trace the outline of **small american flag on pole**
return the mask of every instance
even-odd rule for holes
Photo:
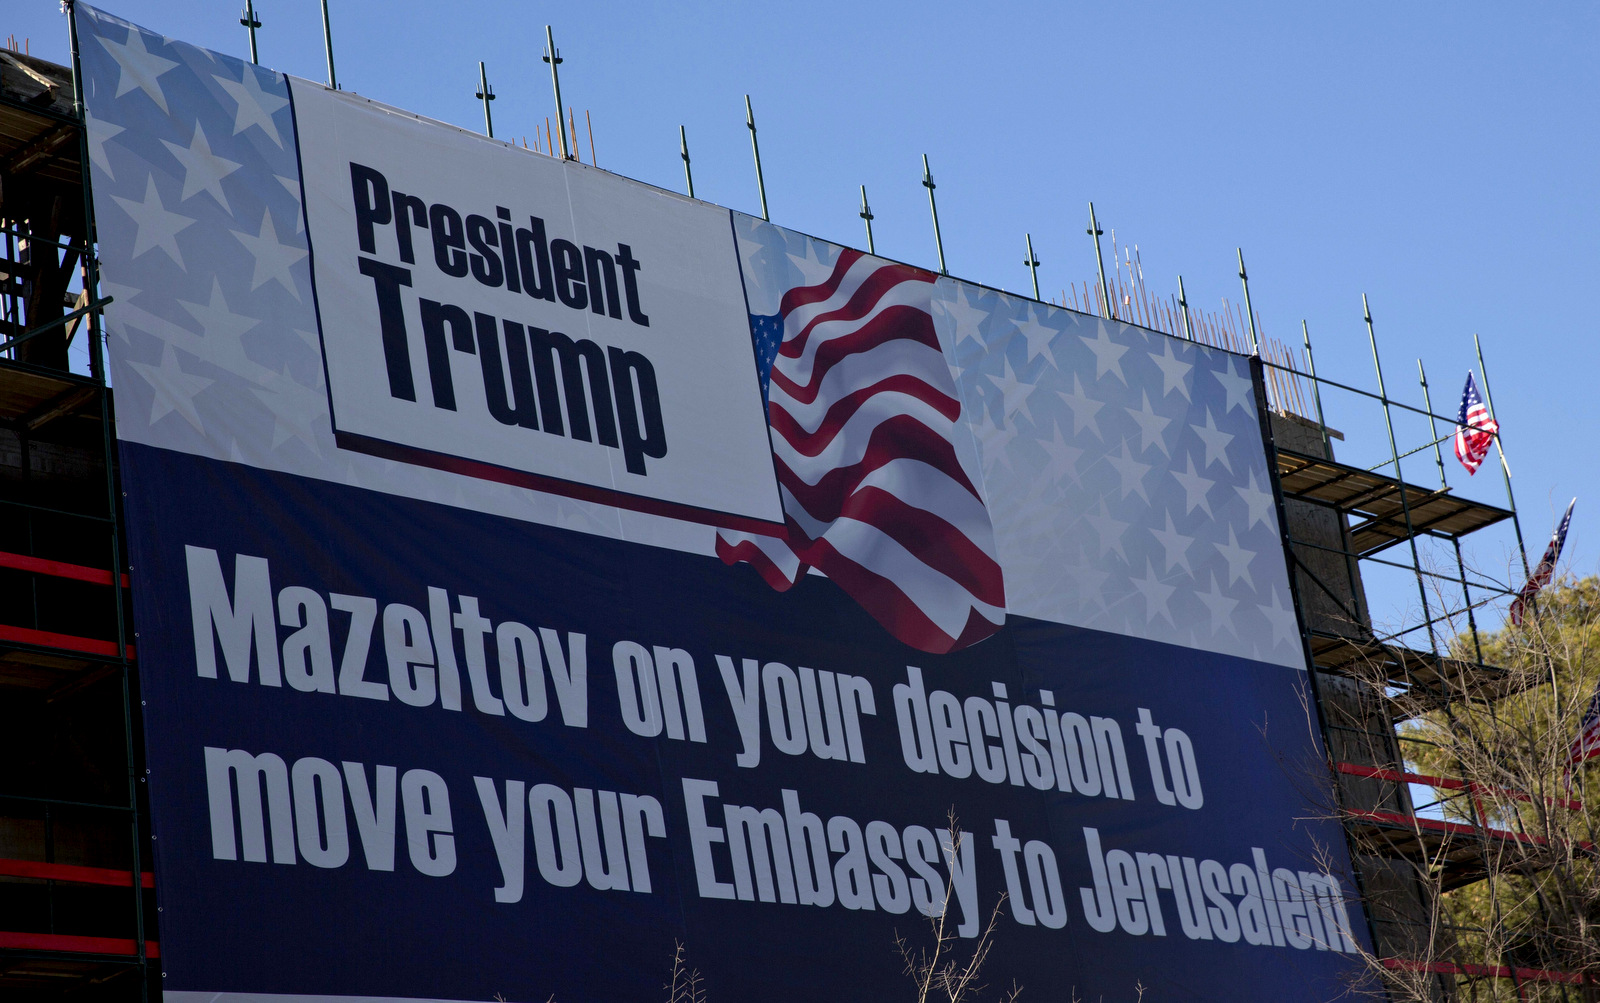
[[[1539,563],[1510,606],[1510,619],[1515,626],[1522,626],[1525,615],[1525,604],[1533,599],[1551,580],[1565,540],[1576,498],[1570,502],[1563,517],[1559,523]]]
[[[1468,371],[1457,421],[1454,445],[1455,454],[1470,475],[1475,473],[1483,461],[1498,432],[1498,425],[1490,415],[1478,392],[1472,372]]]
[[[896,638],[921,650],[944,654],[992,635],[1004,621],[1005,598],[991,520],[975,481],[958,458],[961,403],[930,314],[936,275],[845,249],[824,282],[787,289],[776,315],[751,317],[786,527],[783,538],[719,530],[716,552],[728,565],[748,561],[775,590],[786,591],[813,566],[837,584]]]
[[[1568,764],[1575,765],[1600,755],[1600,688],[1597,689],[1582,718],[1577,734],[1571,743]]]

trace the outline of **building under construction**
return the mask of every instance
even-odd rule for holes
[[[95,289],[94,224],[83,182],[89,161],[73,70],[16,52],[0,51],[0,449],[0,579],[9,598],[0,621],[0,739],[10,766],[0,784],[0,994],[9,999],[160,999],[160,923],[144,794],[137,635],[126,597],[129,578],[100,312],[108,301]],[[1135,272],[1121,270],[1063,296],[1060,304],[1255,356],[1259,394],[1271,412],[1269,451],[1284,512],[1292,585],[1312,675],[1338,811],[1351,835],[1359,890],[1383,963],[1398,968],[1431,954],[1430,895],[1485,879],[1484,845],[1517,837],[1490,824],[1417,811],[1413,786],[1449,789],[1449,779],[1411,774],[1393,711],[1397,698],[1492,701],[1508,692],[1508,673],[1451,645],[1458,621],[1483,606],[1510,593],[1461,565],[1461,539],[1491,527],[1515,524],[1514,502],[1500,506],[1464,499],[1446,484],[1439,442],[1453,419],[1394,401],[1379,378],[1375,393],[1316,378],[1309,340],[1294,350],[1262,338],[1250,306],[1234,316],[1203,315],[1182,301],[1152,298]],[[1422,618],[1397,630],[1375,631],[1362,574],[1373,567],[1415,578]],[[1361,467],[1337,456],[1342,412],[1329,401],[1380,411],[1391,436],[1367,449],[1382,461]],[[1459,978],[1557,982],[1566,976],[1487,959],[1475,969],[1429,960],[1440,998],[1452,998]],[[1439,484],[1403,480],[1401,458],[1417,452],[1438,457]],[[1397,411],[1430,424],[1433,441],[1402,441],[1395,433]],[[1418,865],[1443,874],[1435,887],[1418,880]],[[1447,566],[1427,556],[1454,554]]]

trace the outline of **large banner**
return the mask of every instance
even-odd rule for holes
[[[661,1000],[679,949],[710,1001],[911,998],[898,944],[966,957],[993,925],[981,981],[1039,998],[1274,1000],[1336,996],[1368,941],[1340,832],[1310,796],[1321,758],[1262,435],[1262,396],[1248,358],[899,265],[578,164],[553,159],[151,33],[76,5],[128,520],[166,997],[186,1003],[233,999]]]

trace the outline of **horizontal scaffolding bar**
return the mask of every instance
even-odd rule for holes
[[[111,658],[121,657],[117,642],[7,625],[0,625],[0,641],[88,654]],[[135,660],[135,645],[129,644],[126,648],[126,659]]]
[[[112,938],[21,932],[0,931],[0,950],[44,951],[90,955],[105,955],[129,958],[138,956],[137,942],[130,938]],[[160,958],[159,942],[145,941],[144,957],[149,958]]]
[[[0,876],[34,878],[76,884],[101,885],[117,887],[131,887],[133,879],[132,871],[107,868],[58,864],[24,860],[0,859]],[[142,872],[140,884],[142,888],[154,888],[154,878],[152,872]]]
[[[121,812],[130,812],[134,810],[130,805],[103,804],[62,799],[5,793],[0,790],[0,803],[11,801],[77,808],[98,811]],[[11,813],[0,812],[0,817],[17,817]]]
[[[0,567],[109,586],[112,582],[112,573],[106,570],[0,551]],[[128,574],[121,574],[121,586],[129,587]]]
[[[1386,398],[1382,395],[1344,384],[1324,377],[1312,375],[1271,361],[1263,357],[1261,362],[1265,366],[1311,380],[1317,383],[1324,384],[1358,394],[1380,402],[1385,401],[1391,407],[1403,409],[1421,415],[1431,417],[1454,424],[1457,416],[1436,415],[1429,411]]]
[[[1592,974],[1469,963],[1435,962],[1395,958],[1385,958],[1380,960],[1384,967],[1392,970],[1460,975],[1479,978],[1496,978],[1535,982],[1548,982],[1578,985],[1587,981],[1592,984],[1600,982],[1600,978]]]
[[[1471,781],[1399,771],[1395,771],[1356,764],[1339,762],[1332,765],[1338,772],[1354,776],[1383,780],[1396,783],[1414,783],[1441,789],[1505,795],[1526,803],[1533,803],[1533,797],[1519,790],[1481,784]],[[1582,811],[1582,803],[1576,800],[1560,800],[1547,797],[1543,799],[1547,804],[1560,805],[1575,811]]]

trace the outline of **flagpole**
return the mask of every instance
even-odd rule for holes
[[[1247,274],[1242,255],[1242,248],[1237,248],[1239,271],[1239,277],[1243,286],[1246,312],[1248,316],[1248,330],[1250,335],[1253,354],[1260,355],[1260,346],[1255,317],[1251,300]]]
[[[1102,296],[1102,316],[1109,318],[1114,318],[1115,314],[1112,308],[1107,281],[1104,269],[1100,238],[1104,232],[1098,224],[1092,200],[1089,204],[1089,223],[1088,234],[1092,236],[1094,241],[1100,289]]]
[[[865,223],[869,254],[875,254],[875,245],[872,225],[872,221],[875,217],[871,211],[864,185],[860,185],[861,207],[859,214]]]
[[[937,212],[935,196],[935,190],[936,186],[932,178],[927,155],[923,153],[924,175],[922,184],[928,191],[940,272],[943,276],[948,274]]]
[[[751,137],[753,154],[757,178],[762,220],[770,221],[767,199],[757,136],[757,129],[753,116],[753,109],[750,97],[747,93],[745,99],[747,111],[747,125]]]
[[[690,198],[694,198],[694,189],[691,166],[690,154],[687,144],[685,127],[680,124],[680,155],[684,165],[687,189],[687,193]]]
[[[552,26],[546,25],[547,46],[542,59],[551,65],[552,73],[552,84],[556,106],[557,133],[560,143],[561,159],[571,159],[569,148],[566,122],[563,116],[563,105],[560,88],[558,66],[563,60],[554,44]]]
[[[1434,414],[1432,410],[1430,391],[1422,360],[1417,358],[1419,378],[1429,422],[1441,488],[1448,489],[1445,466]],[[1468,583],[1465,573],[1459,537],[1452,536],[1461,587],[1470,629],[1478,662],[1483,664],[1483,655]]]
[[[494,138],[490,103],[496,98],[486,78],[486,69],[484,61],[479,61],[480,77],[480,90],[474,95],[482,101],[485,120],[487,137]]]
[[[322,0],[321,5],[326,60],[328,73],[328,88],[338,90],[335,72],[333,50],[331,38],[331,22],[327,0]]]
[[[1415,529],[1412,522],[1408,496],[1394,430],[1389,400],[1386,393],[1374,328],[1366,295],[1362,293],[1365,322],[1368,332],[1378,385],[1378,395],[1383,408],[1387,431],[1391,446],[1392,459],[1407,536],[1417,580],[1423,615],[1432,653],[1437,653],[1437,640],[1433,625],[1424,581],[1422,576]]]
[[[1178,277],[1178,301],[1181,309],[1185,336],[1190,342],[1195,340],[1183,279],[1180,273]]]
[[[1035,300],[1041,300],[1037,274],[1037,269],[1041,263],[1036,257],[1031,242],[1031,233],[1025,234],[1026,254],[1025,266],[1029,268],[1031,273],[1033,290]]]
[[[1320,429],[1325,459],[1333,459],[1333,453],[1329,434],[1325,419],[1320,391],[1320,382],[1316,376],[1311,343],[1307,322],[1303,318],[1302,325],[1305,358],[1309,376],[1312,382],[1312,389],[1317,415],[1317,422]]]
[[[239,23],[246,27],[249,39],[250,57],[252,64],[258,63],[256,32],[262,25],[253,8],[253,0],[246,0],[246,5]]]
[[[1504,452],[1501,435],[1496,421],[1495,445],[1501,462],[1507,496],[1513,519],[1513,523],[1524,570],[1525,579],[1531,575],[1524,540],[1512,487],[1511,473]],[[1479,336],[1476,332],[1473,337],[1480,370],[1483,380],[1483,395],[1490,419],[1495,420],[1491,392]]]

